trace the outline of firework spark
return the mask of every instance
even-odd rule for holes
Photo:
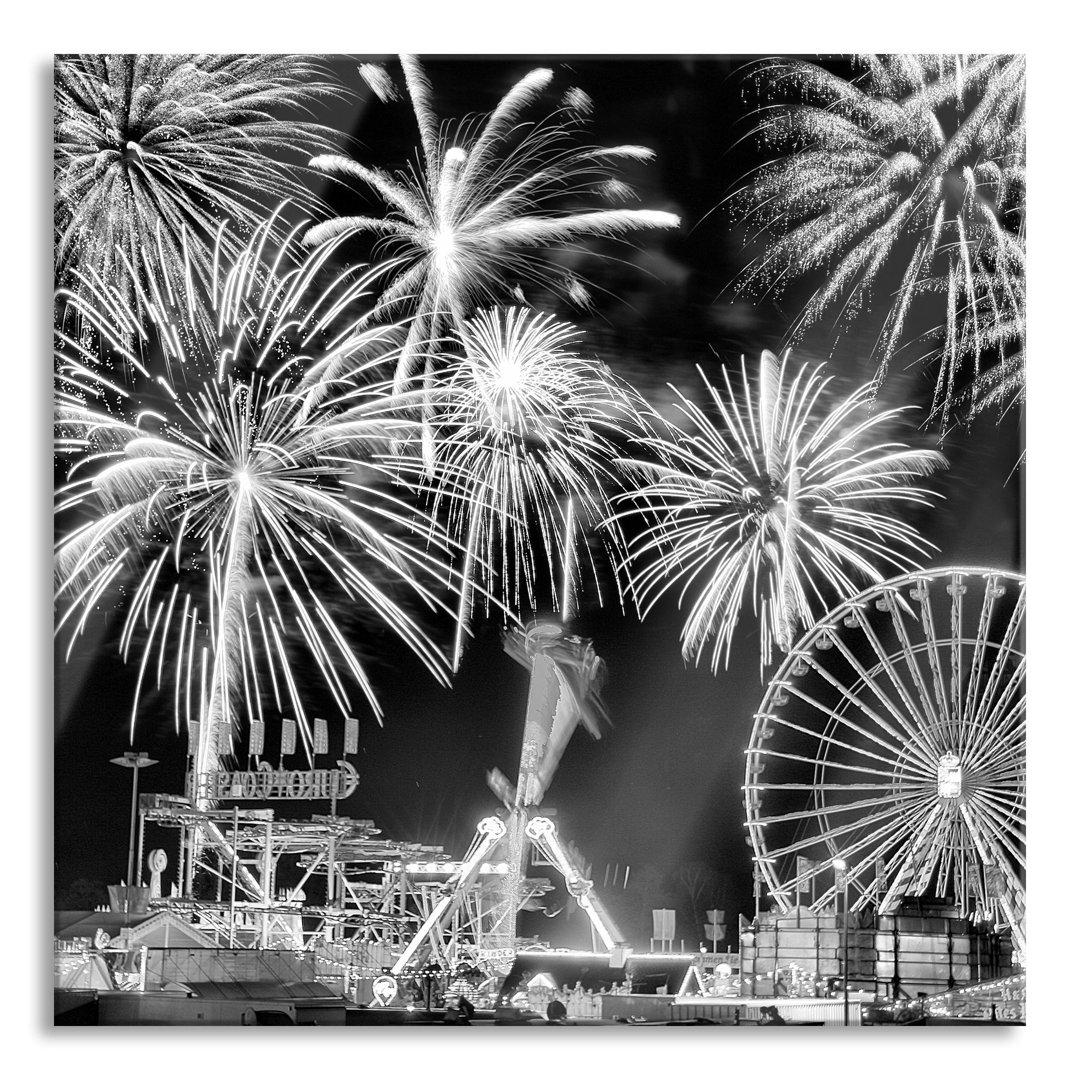
[[[926,555],[933,547],[886,508],[928,503],[930,493],[909,483],[946,463],[941,454],[874,439],[903,409],[866,413],[873,386],[866,383],[834,407],[820,408],[829,379],[803,365],[793,375],[789,368],[790,351],[781,359],[765,350],[753,385],[744,360],[734,381],[725,368],[722,390],[704,381],[718,421],[677,391],[677,406],[692,428],[692,435],[676,430],[645,439],[653,459],[628,463],[643,474],[641,486],[618,500],[644,508],[656,519],[631,542],[632,580],[646,613],[666,591],[681,582],[680,603],[693,594],[691,611],[682,631],[683,656],[698,663],[712,638],[711,666],[727,665],[736,625],[748,597],[759,620],[761,669],[770,664],[774,648],[789,649],[798,627],[808,627],[832,605],[821,590],[844,597],[860,590],[852,572],[871,582],[883,580],[877,567],[915,568],[911,554]]]
[[[464,355],[437,382],[440,403],[431,422],[440,435],[436,455],[443,481],[435,503],[447,506],[450,530],[466,552],[456,657],[460,656],[461,640],[476,599],[472,586],[479,581],[485,604],[497,595],[509,611],[538,610],[536,582],[545,576],[552,586],[551,605],[568,618],[585,569],[599,589],[600,571],[586,539],[597,533],[609,564],[622,547],[618,529],[598,529],[608,516],[607,496],[621,482],[616,439],[633,425],[638,410],[631,391],[595,364],[582,360],[573,350],[576,329],[551,317],[517,309],[492,309],[464,322],[460,332]]]
[[[906,54],[854,58],[860,75],[850,82],[806,61],[772,60],[757,69],[771,96],[793,90],[806,100],[798,105],[766,105],[758,130],[766,146],[784,155],[760,168],[734,201],[739,213],[771,237],[766,253],[746,270],[741,286],[760,295],[824,268],[827,280],[812,293],[792,336],[833,309],[850,319],[872,304],[874,291],[890,296],[889,308],[874,349],[880,377],[904,343],[905,330],[921,300],[946,312],[929,338],[935,343],[928,356],[940,364],[934,407],[945,419],[959,402],[958,379],[966,368],[977,378],[987,364],[1004,364],[1022,377],[1025,312],[1025,222],[1026,200],[1025,111],[1026,68],[1024,56],[937,56]],[[988,400],[976,394],[970,401],[977,411]]]
[[[277,158],[295,156],[301,163],[315,150],[333,149],[329,131],[312,123],[284,118],[286,113],[308,113],[318,101],[343,94],[316,60],[300,55],[111,55],[60,55],[55,65],[55,258],[58,281],[68,285],[71,270],[81,268],[84,281],[114,287],[133,274],[130,295],[153,290],[148,276],[157,264],[167,264],[173,277],[184,266],[203,283],[211,277],[215,235],[226,217],[237,226],[253,228],[277,201],[290,199],[313,210],[316,204],[295,168],[284,167]],[[230,260],[239,253],[242,242],[225,233],[221,244]]]
[[[318,155],[310,165],[327,173],[363,183],[385,202],[391,212],[383,217],[349,216],[336,218],[313,228],[306,239],[313,244],[343,233],[370,232],[407,259],[407,264],[389,283],[374,315],[407,308],[418,315],[402,359],[401,379],[411,375],[423,341],[438,338],[452,326],[459,328],[480,304],[496,304],[525,281],[549,286],[559,278],[531,250],[554,243],[565,245],[586,237],[618,237],[637,229],[677,227],[679,220],[674,214],[650,210],[616,209],[575,211],[563,209],[569,199],[595,193],[612,197],[610,167],[617,161],[649,162],[654,152],[639,146],[573,148],[570,144],[571,129],[592,106],[585,94],[568,95],[557,112],[541,122],[525,123],[520,114],[538,100],[552,79],[552,71],[538,68],[519,81],[488,116],[452,127],[437,120],[430,83],[416,58],[403,55],[402,64],[422,143],[422,168],[392,174],[334,155]]]
[[[230,267],[219,249],[210,296],[219,338],[211,348],[189,323],[191,274],[160,268],[171,300],[139,296],[152,325],[140,333],[164,354],[163,374],[151,372],[125,344],[134,315],[122,290],[103,292],[94,303],[70,297],[114,358],[112,368],[75,339],[59,336],[58,452],[74,460],[56,503],[65,529],[55,549],[59,623],[77,635],[100,607],[118,600],[125,610],[120,643],[124,656],[137,653],[139,676],[132,713],[133,727],[144,687],[172,676],[177,725],[187,722],[198,774],[214,769],[243,720],[261,719],[268,704],[297,719],[310,753],[311,729],[292,654],[307,651],[343,715],[350,715],[349,680],[379,716],[374,686],[336,611],[367,611],[406,643],[437,678],[447,681],[447,659],[402,602],[402,593],[454,615],[440,596],[453,575],[451,546],[432,521],[415,511],[421,464],[389,445],[410,437],[416,394],[393,391],[382,375],[397,364],[389,330],[360,331],[341,314],[355,306],[378,272],[347,272],[325,287],[320,280],[333,244],[290,264],[296,231],[270,274],[263,251],[279,223],[271,218],[258,229]],[[113,368],[132,369],[130,390],[106,375]]]

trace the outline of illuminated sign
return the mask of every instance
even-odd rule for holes
[[[478,959],[487,963],[496,964],[512,963],[518,955],[518,951],[513,948],[478,948],[476,951]]]
[[[372,983],[372,992],[374,1000],[379,1006],[386,1007],[398,995],[398,983],[391,975],[379,975]]]
[[[274,769],[268,762],[262,762],[257,770],[241,771],[223,771],[201,774],[198,781],[202,797],[217,800],[304,800],[343,799],[352,795],[358,785],[358,774],[352,765],[345,761],[338,760],[339,769],[301,770]]]

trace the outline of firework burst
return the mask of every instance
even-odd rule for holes
[[[538,610],[537,580],[550,581],[552,606],[568,619],[584,575],[590,575],[599,592],[600,572],[587,538],[597,534],[609,565],[622,547],[618,528],[599,528],[608,516],[607,495],[621,483],[617,438],[634,425],[633,393],[596,365],[580,358],[573,349],[578,332],[570,325],[521,309],[492,309],[464,322],[459,335],[465,354],[437,382],[439,404],[431,422],[440,435],[435,456],[442,481],[435,508],[447,507],[450,531],[465,551],[464,587],[458,619],[459,638],[454,657],[460,657],[461,639],[476,601],[475,582],[485,605],[497,596],[508,611]]]
[[[747,269],[741,286],[761,296],[807,274],[826,272],[825,282],[812,293],[792,336],[831,310],[850,320],[872,304],[874,292],[889,296],[889,308],[872,353],[882,375],[905,341],[905,333],[920,302],[945,313],[929,336],[934,345],[925,358],[940,363],[933,407],[945,420],[964,396],[957,383],[965,371],[977,379],[988,365],[1002,364],[1021,379],[1024,361],[1026,160],[1025,153],[1026,64],[1023,56],[937,56],[905,54],[854,58],[859,75],[850,82],[806,61],[769,61],[757,70],[772,95],[793,91],[804,97],[800,105],[765,105],[757,131],[780,158],[763,166],[734,200],[739,213],[771,237],[765,254]],[[977,393],[967,399],[977,412],[991,400]],[[1015,377],[1010,400],[1018,399]]]
[[[318,101],[343,94],[319,63],[309,57],[294,55],[94,55],[59,56],[55,66],[55,260],[58,281],[69,285],[72,269],[80,268],[85,293],[130,280],[129,298],[153,290],[150,277],[157,265],[167,265],[173,278],[182,267],[204,283],[212,276],[216,233],[226,217],[239,227],[253,228],[276,202],[287,199],[314,209],[315,203],[296,168],[283,167],[277,157],[305,159],[314,151],[333,148],[329,130],[285,115],[308,113]],[[243,241],[223,233],[222,252],[230,259],[238,255]]]
[[[770,664],[774,648],[789,649],[796,632],[832,606],[825,593],[842,598],[860,590],[853,574],[871,582],[883,580],[878,567],[915,568],[912,555],[923,556],[933,548],[890,510],[908,504],[927,505],[930,493],[910,483],[946,463],[941,454],[878,440],[880,430],[905,410],[866,413],[873,387],[866,383],[834,407],[825,407],[823,393],[830,380],[805,364],[792,374],[787,352],[782,360],[766,350],[753,383],[743,362],[734,380],[725,368],[723,388],[716,388],[702,375],[716,418],[678,392],[678,409],[689,423],[691,434],[675,430],[645,439],[653,459],[628,463],[644,477],[639,489],[618,499],[644,509],[655,521],[631,542],[632,583],[646,613],[666,591],[681,583],[679,602],[693,597],[682,635],[684,657],[699,663],[712,638],[711,669],[728,663],[733,635],[747,598],[759,620],[761,669]]]
[[[270,273],[262,254],[277,224],[272,218],[259,228],[230,267],[219,249],[210,294],[218,338],[211,348],[189,323],[191,274],[161,268],[171,303],[140,295],[151,326],[139,332],[163,354],[165,374],[151,372],[125,344],[136,318],[122,289],[104,292],[94,304],[70,297],[116,361],[111,365],[62,334],[59,347],[58,451],[74,463],[56,499],[63,530],[55,551],[59,622],[76,636],[99,608],[118,601],[124,610],[120,645],[124,655],[137,654],[139,673],[131,725],[145,687],[172,677],[177,725],[186,721],[197,773],[213,770],[244,720],[262,719],[264,706],[296,717],[310,753],[312,731],[292,656],[309,655],[343,715],[350,715],[349,683],[356,685],[377,717],[379,708],[372,682],[337,613],[361,610],[402,639],[437,677],[447,680],[447,659],[402,602],[403,593],[453,616],[440,597],[452,574],[450,544],[431,520],[415,512],[421,465],[390,443],[408,439],[417,402],[410,391],[394,393],[381,374],[397,364],[390,330],[359,331],[341,315],[355,306],[376,275],[351,272],[315,289],[333,245],[289,265],[295,230]],[[110,370],[132,370],[129,380],[109,380]]]
[[[409,377],[419,356],[421,341],[439,338],[451,326],[459,328],[479,305],[499,303],[507,290],[521,296],[521,283],[551,286],[560,278],[533,252],[554,242],[564,246],[587,237],[619,237],[637,229],[677,227],[680,219],[667,212],[632,209],[566,210],[567,202],[590,194],[612,198],[611,166],[618,161],[649,162],[654,153],[640,146],[574,148],[571,135],[590,103],[580,91],[569,93],[556,113],[539,122],[523,122],[521,113],[542,96],[554,73],[539,68],[521,79],[486,117],[452,126],[438,121],[428,78],[415,57],[400,58],[423,146],[420,167],[392,174],[334,155],[321,155],[310,162],[314,168],[345,179],[359,181],[384,201],[390,212],[384,217],[349,216],[336,218],[313,228],[306,239],[313,244],[343,233],[368,232],[408,260],[387,285],[375,314],[407,309],[418,315],[404,353],[400,377]]]

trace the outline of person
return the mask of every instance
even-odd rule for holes
[[[769,1005],[762,1008],[759,1021],[759,1025],[786,1025],[786,1022],[780,1014],[776,1006]]]
[[[567,1016],[567,1010],[565,1004],[557,998],[548,1003],[546,1011],[547,1019],[547,1024],[560,1024],[564,1022]]]

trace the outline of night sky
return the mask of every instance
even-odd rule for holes
[[[632,141],[655,149],[657,160],[626,175],[646,207],[680,213],[684,225],[678,233],[636,236],[634,246],[602,247],[622,262],[592,258],[579,269],[592,284],[596,309],[587,315],[546,298],[558,313],[584,330],[582,352],[599,356],[659,406],[669,399],[665,383],[692,389],[698,363],[707,370],[784,345],[784,333],[800,307],[798,291],[759,306],[733,299],[730,280],[749,257],[741,229],[721,204],[759,153],[748,135],[754,93],[738,72],[750,57],[451,59],[424,58],[443,118],[488,111],[517,78],[538,65],[555,67],[554,93],[577,84],[594,99],[593,117],[581,137],[602,146]],[[602,882],[604,865],[654,866],[664,874],[702,859],[733,877],[735,907],[752,913],[750,866],[739,787],[752,718],[764,691],[758,668],[756,623],[746,610],[728,671],[694,670],[679,655],[680,616],[673,599],[661,603],[643,623],[612,596],[602,610],[591,597],[572,628],[590,638],[609,669],[605,698],[613,723],[598,743],[581,730],[574,735],[544,804],[557,808],[561,830],[581,848]],[[452,690],[443,689],[393,642],[375,642],[375,680],[387,715],[383,728],[361,713],[360,787],[338,812],[374,821],[390,838],[442,845],[457,858],[464,854],[476,820],[498,808],[483,779],[491,766],[515,777],[529,677],[502,649],[498,622],[480,623]],[[72,664],[57,662],[55,712],[55,874],[58,891],[79,878],[118,882],[126,866],[130,773],[108,762],[134,745],[162,762],[142,775],[142,790],[181,792],[184,740],[175,734],[167,694],[158,712],[149,697],[131,745],[127,734],[133,677],[93,628],[81,641]],[[1022,571],[1020,433],[1014,413],[997,427],[992,417],[948,436],[941,446],[951,465],[925,484],[945,496],[933,510],[920,511],[917,524],[941,551],[928,565],[975,565]],[[390,169],[403,166],[416,139],[409,104],[371,102],[318,118],[358,140],[349,152],[360,161]],[[830,359],[829,370],[845,388],[870,377],[866,332],[847,333],[839,342],[826,325],[797,346],[797,360]],[[934,376],[917,367],[892,373],[881,395],[885,406],[930,403]],[[939,431],[913,428],[904,436],[912,445],[937,446]],[[358,86],[354,63],[341,63],[342,75]],[[323,193],[337,208],[347,196],[327,189]],[[276,815],[286,817],[290,804],[276,804]]]

